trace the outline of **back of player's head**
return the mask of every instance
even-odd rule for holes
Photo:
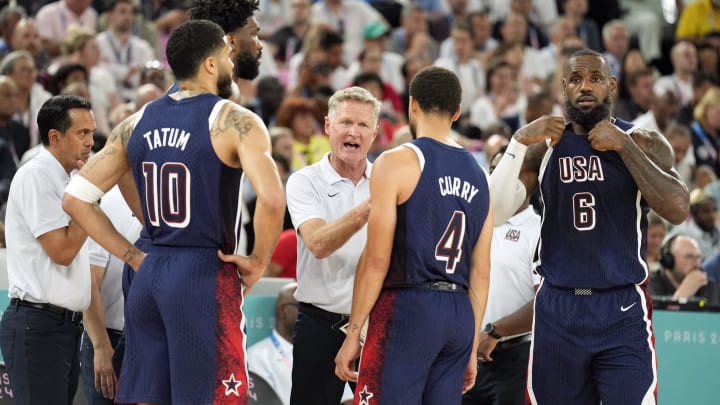
[[[259,0],[196,0],[190,11],[191,20],[198,20],[203,19],[212,21],[221,26],[225,33],[231,33],[245,26],[249,17],[252,17],[254,13],[259,7]]]
[[[196,75],[200,66],[205,59],[213,54],[226,45],[222,28],[217,24],[211,21],[205,20],[190,20],[180,25],[172,31],[167,43],[166,50],[166,54],[168,62],[177,80],[186,80]]]
[[[437,114],[453,116],[457,111],[460,105],[462,90],[459,80],[455,73],[447,69],[435,66],[431,66],[421,69],[415,76],[410,85],[409,95],[416,101],[423,112]]]
[[[41,141],[45,146],[49,145],[49,131],[53,129],[63,134],[72,126],[72,119],[70,116],[69,111],[73,109],[80,109],[91,110],[91,105],[88,101],[81,97],[73,95],[59,95],[50,98],[42,105],[38,113],[37,122]]]

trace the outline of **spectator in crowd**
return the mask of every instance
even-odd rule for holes
[[[717,78],[702,71],[697,71],[693,73],[693,94],[691,103],[682,107],[679,113],[678,122],[690,126],[693,120],[694,109],[707,91],[712,87],[717,85]]]
[[[366,26],[373,22],[383,22],[384,20],[381,14],[368,3],[363,1],[347,0],[319,0],[312,5],[312,10],[311,21],[313,24],[320,23],[328,24],[330,28],[339,34],[344,41],[342,57],[342,63],[347,66],[356,59],[363,47],[363,41],[364,37],[363,32]]]
[[[4,206],[7,200],[11,182],[16,171],[20,156],[28,146],[29,138],[26,129],[11,119],[17,110],[16,106],[18,90],[12,79],[7,76],[0,76],[0,209]]]
[[[259,24],[262,28],[260,35],[262,40],[267,40],[275,34],[278,30],[280,28],[287,25],[290,21],[291,11],[291,0],[260,0],[256,17]]]
[[[658,215],[651,211],[647,216],[648,225],[647,226],[647,240],[646,261],[648,265],[648,269],[652,272],[656,272],[661,270],[662,266],[660,262],[662,245],[668,230],[668,227],[665,221]]]
[[[294,137],[294,153],[291,166],[293,170],[297,170],[308,165],[321,161],[323,157],[331,148],[330,142],[320,131],[319,125],[315,119],[314,112],[314,105],[312,101],[297,97],[287,97],[282,103],[278,109],[276,120],[276,125],[282,127],[286,127],[291,129]]]
[[[651,295],[655,298],[670,297],[675,300],[703,300],[708,304],[716,306],[719,302],[717,281],[709,276],[701,267],[703,257],[697,242],[691,236],[677,235],[669,238],[661,248],[660,259],[662,267],[660,271],[655,272],[650,276],[649,289]]]
[[[691,131],[687,126],[679,123],[671,123],[663,133],[673,149],[675,157],[675,168],[678,173],[689,189],[692,189],[693,184],[693,173],[695,172],[696,164]],[[711,172],[714,169],[710,168]]]
[[[48,100],[51,96],[40,84],[36,82],[37,72],[34,58],[30,52],[22,50],[20,51],[14,51],[4,57],[0,63],[0,74],[10,76],[16,84],[19,94],[17,99],[18,105],[18,111],[15,116],[14,119],[27,128],[30,134],[30,147],[32,148],[40,143],[40,136],[38,129],[37,117],[40,109],[44,102]]]
[[[674,123],[679,113],[680,108],[680,104],[678,99],[674,93],[670,91],[652,94],[649,110],[645,113],[638,116],[631,122],[637,126],[664,134],[667,134],[667,129],[670,124]]]
[[[133,33],[136,12],[133,0],[111,0],[108,4],[107,19],[108,29],[97,34],[97,45],[100,52],[100,64],[113,75],[119,95],[126,101],[130,100],[135,89],[139,84],[139,72],[145,64],[155,59],[154,51],[151,45]]]
[[[563,15],[572,21],[577,35],[589,48],[599,52],[602,51],[602,44],[597,22],[592,19],[586,18],[589,8],[589,0],[560,0],[563,12]]]
[[[717,214],[716,201],[702,188],[704,186],[699,186],[690,193],[690,217],[684,222],[672,228],[667,236],[671,237],[677,235],[683,235],[688,236],[694,239],[700,250],[702,257],[708,258],[715,255],[720,254],[720,226],[717,225]]]
[[[72,83],[79,82],[85,83],[87,86],[89,83],[89,73],[84,65],[73,63],[69,64],[65,64],[59,67],[57,71],[51,76],[45,87],[52,95],[58,95],[63,88]]]
[[[675,93],[682,106],[688,105],[692,100],[693,94],[692,80],[693,74],[697,69],[697,52],[695,47],[690,41],[680,41],[674,45],[671,51],[671,60],[673,68],[673,74],[656,79],[654,86],[656,94],[662,94],[666,91],[671,91]]]
[[[611,70],[611,74],[619,80],[622,78],[622,62],[629,48],[630,39],[628,31],[625,24],[620,20],[611,20],[602,26],[602,39],[605,52],[603,55],[608,62]]]
[[[713,44],[707,41],[697,45],[698,70],[703,71],[717,79],[720,74],[720,53],[717,47]]]
[[[163,69],[162,64],[156,60],[148,62],[141,68],[140,73],[140,79],[139,84],[141,85],[151,83],[155,85],[164,91],[168,89],[167,71]]]
[[[268,127],[274,126],[276,120],[277,112],[281,104],[285,97],[285,88],[277,77],[270,76],[266,76],[257,81],[257,92],[250,105],[249,109],[258,115]]]
[[[275,49],[274,56],[277,63],[282,70],[286,70],[292,57],[301,51],[304,39],[306,34],[310,28],[311,4],[311,0],[290,0],[290,4],[291,14],[289,23],[279,28],[272,36],[269,40]]]
[[[474,49],[472,34],[472,27],[468,18],[464,18],[455,20],[452,26],[451,35],[453,46],[453,53],[448,57],[440,57],[434,63],[434,65],[454,71],[460,79],[463,91],[461,105],[462,114],[467,115],[469,114],[474,101],[485,92],[486,84],[486,73],[485,68]]]
[[[533,5],[531,0],[510,0],[510,14],[515,13],[523,17],[526,23],[527,30],[523,42],[528,47],[539,50],[547,46],[549,42],[548,37],[541,27],[536,24],[530,18],[533,11]],[[501,38],[500,29],[505,23],[504,19],[495,23],[494,28],[494,37],[497,39]]]
[[[697,166],[706,164],[710,166],[714,169],[716,174],[720,174],[720,163],[718,153],[720,150],[720,88],[713,87],[707,90],[694,109],[693,114],[694,121],[692,122],[691,127],[693,138],[693,147]]]
[[[430,36],[429,31],[428,12],[420,5],[416,3],[409,3],[403,7],[401,18],[401,25],[393,30],[388,38],[387,50],[408,57],[420,57],[432,61],[438,57],[439,50],[438,43]]]
[[[513,131],[519,128],[520,118],[527,104],[527,100],[517,81],[517,73],[511,65],[503,60],[495,61],[487,70],[487,91],[474,102],[470,111],[470,123],[486,132],[490,127],[499,123],[505,123]]]
[[[48,3],[38,10],[36,17],[38,29],[43,43],[43,48],[53,57],[59,56],[61,52],[61,45],[67,37],[70,27],[74,25],[87,29],[95,31],[97,28],[97,13],[91,6],[91,0],[61,0]]]
[[[648,69],[644,69],[627,75],[627,88],[629,98],[622,98],[618,99],[614,109],[614,115],[627,121],[631,121],[644,114],[649,110],[654,96],[653,91],[653,85],[654,79],[652,70]]]
[[[675,33],[676,41],[687,40],[698,43],[710,33],[720,31],[720,1],[716,0],[699,0],[697,1],[687,2],[681,13],[677,24]]]
[[[47,52],[43,49],[35,19],[30,18],[23,18],[17,22],[14,28],[11,40],[11,44],[12,50],[26,50],[30,52],[35,59],[36,66],[39,72],[44,73],[50,62]]]
[[[22,19],[26,17],[26,13],[24,8],[16,4],[9,3],[0,9],[0,59],[8,53],[12,51],[11,38],[13,34],[15,25]]]
[[[298,315],[298,303],[294,296],[298,283],[288,283],[279,291],[275,305],[275,324],[270,336],[257,342],[248,348],[248,369],[266,382],[274,391],[281,400],[283,405],[289,405],[292,380],[293,356],[293,333]]]

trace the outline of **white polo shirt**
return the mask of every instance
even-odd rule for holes
[[[535,293],[534,286],[540,283],[540,276],[533,272],[533,265],[535,252],[540,235],[541,221],[539,216],[534,212],[533,207],[529,207],[510,218],[506,223],[494,228],[491,249],[491,261],[490,284],[486,309],[482,325],[495,321],[516,311],[534,297]]]
[[[61,207],[64,189],[70,177],[55,157],[43,147],[36,157],[21,166],[12,180],[7,204],[6,223],[8,286],[10,298],[16,298],[39,303],[49,303],[74,311],[83,311],[88,307],[90,300],[90,277],[87,244],[82,247],[69,267],[52,262],[37,238],[51,231],[68,226],[70,218]]]
[[[318,218],[328,223],[336,220],[369,198],[369,180],[372,165],[368,160],[364,177],[355,185],[351,180],[343,178],[331,167],[328,153],[322,160],[291,174],[286,187],[287,204],[295,230],[308,220]],[[326,258],[322,259],[315,258],[303,241],[302,237],[297,237],[297,273],[298,287],[294,295],[299,302],[309,303],[328,311],[343,314],[350,312],[354,279],[356,266],[367,239],[367,224],[360,229],[345,244]]]
[[[93,239],[89,238],[87,243],[88,247],[90,264],[95,266],[102,267],[106,269],[100,288],[100,292],[103,302],[106,327],[120,331],[124,329],[124,300],[122,290],[122,279],[124,262],[115,256],[109,254],[109,252],[96,243]],[[139,236],[142,226],[130,209],[124,199],[117,185],[102,197],[100,206],[118,231],[129,240],[134,242]]]

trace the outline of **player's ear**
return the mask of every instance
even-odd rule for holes
[[[462,112],[460,107],[459,105],[456,111],[453,115],[451,119],[451,122],[454,122],[459,119],[460,116]]]

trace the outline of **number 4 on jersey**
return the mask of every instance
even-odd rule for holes
[[[446,262],[446,272],[450,274],[454,274],[456,265],[461,260],[462,252],[462,244],[465,234],[465,223],[466,225],[465,213],[461,211],[454,211],[453,215],[450,220],[444,232],[436,246],[435,253],[435,259]]]

